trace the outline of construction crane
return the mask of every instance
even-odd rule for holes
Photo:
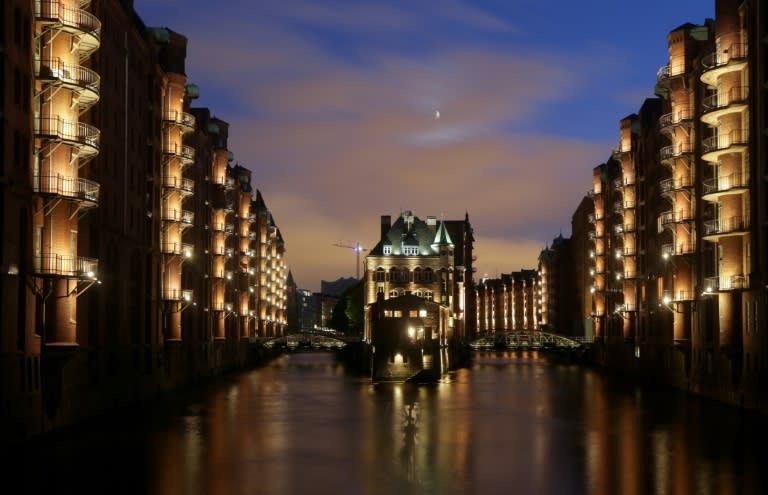
[[[358,241],[354,244],[350,244],[349,242],[345,243],[338,242],[333,244],[334,247],[348,248],[352,249],[356,255],[356,279],[359,280],[361,275],[359,273],[360,269],[360,253],[368,250],[362,247]]]

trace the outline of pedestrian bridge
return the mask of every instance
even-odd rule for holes
[[[583,338],[572,338],[544,332],[534,331],[514,331],[512,332],[498,332],[482,336],[470,342],[469,346],[475,350],[498,349],[523,350],[539,350],[550,349],[575,350],[583,347],[590,342]]]
[[[346,336],[341,334],[326,332],[301,332],[273,338],[260,339],[260,344],[269,349],[275,348],[279,349],[298,350],[335,350],[340,349],[346,346],[351,342],[359,342],[359,338]]]

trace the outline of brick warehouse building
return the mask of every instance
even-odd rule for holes
[[[185,76],[186,37],[165,28],[146,28],[129,1],[13,0],[2,3],[2,88],[0,129],[3,169],[0,178],[0,300],[2,304],[0,339],[0,437],[10,441],[31,434],[52,430],[120,404],[131,403],[173,386],[244,364],[247,356],[247,340],[258,335],[282,335],[287,324],[287,272],[284,240],[248,170],[236,164],[227,144],[227,123],[191,106],[199,91]]]
[[[668,37],[668,61],[657,73],[656,98],[646,100],[638,112],[619,122],[619,144],[605,163],[593,168],[593,185],[587,197],[591,209],[583,201],[575,215],[571,257],[579,268],[585,264],[592,281],[584,288],[577,273],[577,301],[592,300],[587,320],[581,302],[568,319],[576,324],[575,335],[594,335],[597,361],[607,367],[663,381],[685,390],[746,407],[764,410],[768,401],[764,385],[768,374],[768,341],[764,331],[768,293],[768,216],[767,171],[768,49],[768,7],[761,1],[717,0],[714,18],[699,24],[686,23],[672,30]],[[587,215],[590,227],[583,229],[583,214]]]

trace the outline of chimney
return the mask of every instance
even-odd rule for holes
[[[437,227],[437,225],[436,216],[427,216],[426,223],[430,230],[433,234],[436,233]]]
[[[387,215],[382,215],[381,218],[381,239],[383,240],[391,228],[391,216]]]

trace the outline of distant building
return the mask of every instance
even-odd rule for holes
[[[406,209],[393,224],[390,216],[381,216],[381,238],[366,258],[364,297],[364,328],[363,341],[372,351],[372,374],[374,378],[401,380],[425,373],[433,379],[459,360],[468,329],[474,333],[474,321],[467,321],[467,299],[473,299],[472,264],[473,235],[468,215],[461,221],[438,221],[436,217],[430,215],[424,221]]]
[[[540,285],[538,289],[539,305],[539,328],[548,332],[566,335],[571,335],[573,331],[573,316],[577,302],[575,289],[576,279],[572,270],[572,248],[570,240],[560,235],[552,241],[551,246],[544,249],[539,256],[539,264],[538,268]]]
[[[347,278],[340,278],[334,281],[328,281],[322,280],[320,293],[324,295],[340,298],[347,290],[359,283],[359,280],[352,277]]]
[[[473,255],[472,251],[473,237],[467,214],[462,221],[438,221],[436,217],[430,216],[422,220],[409,211],[403,211],[393,224],[390,216],[381,216],[381,238],[366,258],[365,285],[366,324],[364,333],[366,341],[371,339],[371,321],[367,307],[381,297],[385,300],[407,295],[414,295],[436,303],[447,309],[448,320],[443,322],[441,338],[445,341],[455,336],[461,338],[466,336],[467,328],[474,329],[474,321],[467,326],[466,317],[467,294],[473,295],[472,268]],[[449,233],[453,229],[456,239]]]

